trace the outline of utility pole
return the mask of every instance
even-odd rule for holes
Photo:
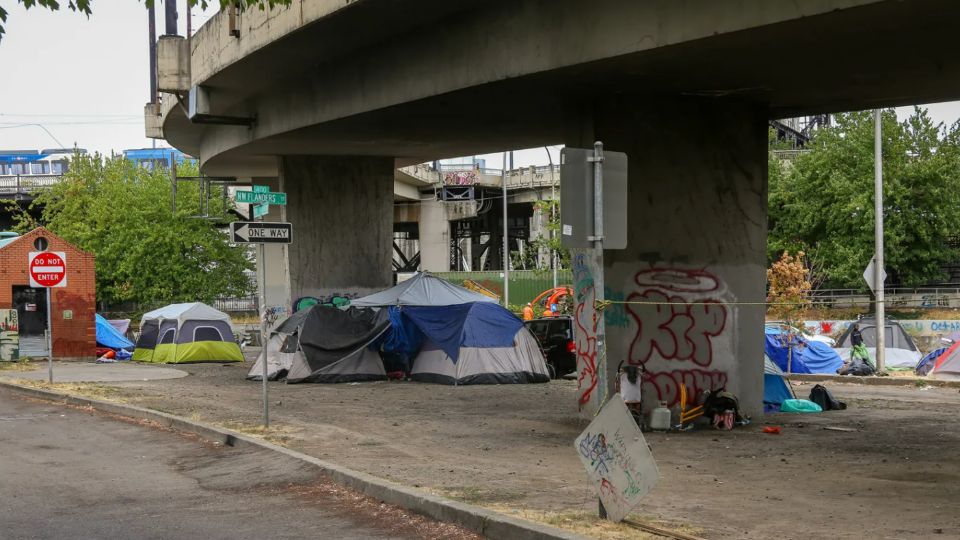
[[[187,17],[186,36],[189,42],[192,35],[192,11],[188,0],[187,1]]]
[[[509,309],[509,239],[508,216],[507,189],[507,153],[503,152],[502,188],[503,204],[503,258],[504,280],[504,307]],[[512,151],[511,153],[511,162],[512,160]]]
[[[177,13],[176,0],[165,0],[165,35],[178,35],[177,22]]]
[[[156,57],[156,27],[155,8],[152,4],[148,9],[149,52],[150,78],[150,98],[148,103],[157,104]]]
[[[556,211],[556,184],[554,174],[554,166],[552,160],[552,156],[548,147],[543,147],[547,153],[550,168],[551,188],[551,216],[547,219],[556,219],[555,215]],[[551,264],[553,268],[553,287],[555,290],[558,286],[558,261],[555,250],[551,244],[550,257],[551,255]],[[555,230],[550,232],[552,240],[557,235]]]
[[[883,276],[884,276],[883,209],[882,170],[882,111],[878,108],[875,112],[875,249],[876,257],[874,278],[876,299],[876,340],[877,346],[876,355],[877,369],[878,373],[883,373],[885,369],[885,313]]]

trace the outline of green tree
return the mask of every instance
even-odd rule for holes
[[[218,0],[222,10],[232,1],[236,1],[242,11],[256,5],[261,11],[268,7],[272,9],[276,6],[283,6],[290,5],[291,0]],[[36,6],[53,11],[59,11],[61,6],[59,0],[17,0],[17,4],[22,4],[26,10]],[[91,4],[93,0],[67,0],[67,6],[70,10],[85,14],[88,18],[92,13]],[[215,0],[189,0],[190,7],[200,6],[205,11]],[[0,23],[6,24],[8,12],[0,5]],[[154,6],[155,0],[146,0],[145,4],[148,8]],[[4,25],[0,24],[0,41],[5,33]]]
[[[17,230],[24,233],[41,224],[80,249],[96,254],[96,274],[97,301],[115,305],[130,300],[146,307],[155,302],[196,301],[210,302],[223,295],[243,295],[248,293],[249,281],[244,271],[253,269],[248,250],[230,245],[224,226],[231,218],[218,222],[187,217],[199,213],[199,187],[194,183],[181,183],[177,192],[176,217],[171,212],[172,191],[170,173],[164,170],[149,171],[120,156],[105,159],[98,155],[78,154],[74,156],[64,180],[40,194],[30,208],[42,208],[40,222],[34,221],[24,209],[14,205]],[[177,167],[181,176],[197,175],[196,164]],[[210,200],[217,201],[222,195],[214,189]]]
[[[510,254],[514,269],[533,269],[546,272],[552,268],[550,264],[544,261],[541,255],[545,253],[548,261],[550,256],[555,256],[560,268],[570,268],[570,252],[562,244],[560,233],[561,225],[559,200],[537,200],[532,203],[535,216],[541,215],[546,218],[546,227],[542,234],[526,244],[524,253],[514,251]]]
[[[773,262],[784,252],[815,252],[820,260],[823,276],[831,286],[865,288],[862,274],[874,253],[874,112],[867,111],[836,115],[834,126],[818,130],[808,152],[786,162],[771,158],[769,164],[769,216],[768,261]],[[944,279],[943,265],[958,259],[960,252],[949,245],[950,237],[960,233],[960,206],[956,203],[960,189],[960,122],[948,128],[932,122],[926,110],[917,109],[904,122],[898,122],[894,110],[883,111],[882,118],[885,265],[889,273],[896,273],[904,285],[911,286]]]

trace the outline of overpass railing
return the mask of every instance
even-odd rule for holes
[[[0,177],[0,194],[29,194],[41,190],[46,189],[60,182],[64,175],[6,175]]]
[[[941,286],[912,288],[894,287],[885,288],[884,295],[887,308],[901,309],[906,308],[924,308],[929,309],[940,308],[945,309],[960,308],[960,284],[945,284]],[[812,295],[812,299],[817,302],[821,302],[829,307],[846,308],[863,308],[872,309],[872,305],[868,303],[871,298],[868,292],[857,289],[826,289],[815,291]]]

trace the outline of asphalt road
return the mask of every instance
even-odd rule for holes
[[[120,539],[199,539],[208,540],[324,538],[350,540],[430,538],[469,538],[473,536],[404,512],[320,481],[314,472],[298,461],[261,450],[227,448],[178,433],[75,408],[22,399],[0,390],[0,537],[4,540],[35,539],[105,540]]]

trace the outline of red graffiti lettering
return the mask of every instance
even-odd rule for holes
[[[576,333],[577,369],[579,374],[578,387],[580,391],[579,409],[582,410],[585,405],[590,402],[592,394],[596,389],[598,382],[598,378],[596,365],[597,355],[596,324],[596,313],[593,314],[593,325],[589,330],[581,323],[584,311],[586,307],[585,298],[578,302],[575,319],[578,328]]]
[[[836,323],[834,322],[820,321],[820,334],[832,334],[834,331],[834,327]]]
[[[503,295],[503,288],[501,284],[497,282],[487,279],[489,280],[484,280],[481,284],[481,286],[494,293],[502,297]]]
[[[627,309],[637,322],[638,328],[636,337],[630,348],[630,362],[634,364],[643,364],[648,362],[655,348],[666,360],[691,360],[703,367],[711,365],[713,357],[711,338],[720,335],[725,327],[727,315],[726,308],[712,300],[704,300],[692,305],[643,304],[639,305],[628,304]],[[656,290],[652,290],[642,293],[633,293],[628,298],[628,302],[685,302],[682,297],[668,295]]]
[[[693,402],[699,394],[727,386],[728,377],[726,373],[718,371],[683,370],[669,372],[647,373],[644,382],[643,391],[645,395],[656,396],[656,401],[666,402],[668,407],[680,404],[680,384],[685,387],[689,402]]]

